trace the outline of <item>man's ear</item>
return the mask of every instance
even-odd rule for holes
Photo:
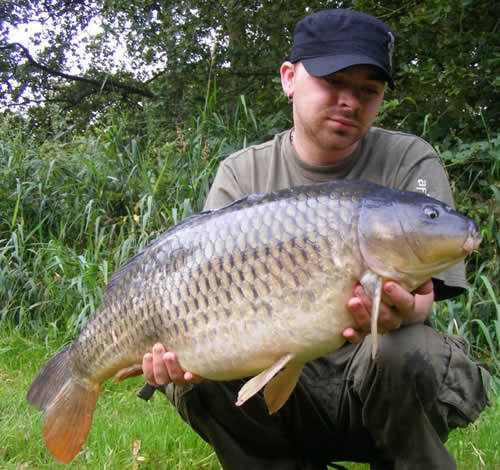
[[[290,99],[292,99],[294,92],[294,84],[295,68],[295,64],[288,61],[285,61],[280,68],[280,72],[282,88],[286,96]]]

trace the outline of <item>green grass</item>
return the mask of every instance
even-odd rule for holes
[[[143,382],[139,377],[116,385],[109,380],[102,389],[88,438],[81,452],[66,468],[71,469],[154,469],[213,470],[221,468],[213,452],[178,416],[175,410],[162,395],[156,394],[148,403],[134,396]],[[0,468],[12,470],[29,469],[51,469],[64,468],[51,458],[44,446],[42,436],[42,413],[28,404],[25,398],[28,387],[40,367],[60,346],[61,340],[54,329],[45,336],[28,337],[17,330],[1,328],[0,336]],[[457,460],[459,470],[470,470],[475,469],[494,470],[500,467],[499,432],[500,404],[495,395],[494,406],[485,410],[476,422],[463,429],[453,431],[447,445]],[[344,463],[349,470],[368,469],[367,464]]]
[[[66,467],[70,469],[208,469],[220,468],[212,451],[178,416],[166,399],[158,394],[149,402],[145,402],[134,395],[144,382],[137,378],[118,385],[108,382],[103,386],[89,435],[81,453]],[[28,387],[39,367],[58,347],[58,339],[51,337],[44,339],[29,339],[14,332],[2,330],[0,342],[1,353],[0,370],[0,469],[43,469],[64,468],[52,459],[44,447],[42,436],[43,414],[28,404],[25,399]]]

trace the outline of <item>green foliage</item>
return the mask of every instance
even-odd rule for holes
[[[207,96],[207,103],[203,110],[186,125],[170,129],[162,122],[157,120],[155,110],[132,115],[117,111],[90,128],[85,135],[76,134],[67,122],[53,120],[50,139],[29,138],[22,121],[5,122],[0,128],[0,322],[5,321],[33,329],[52,323],[74,335],[98,305],[108,278],[120,265],[168,227],[193,213],[201,211],[216,167],[220,159],[235,150],[278,131],[281,114],[259,122],[242,96],[233,107],[215,112],[214,91]]]
[[[500,291],[498,281],[500,274],[499,248],[500,240],[500,133],[486,140],[468,143],[459,141],[447,149],[437,149],[450,175],[456,203],[460,211],[475,220],[480,228],[482,239],[481,245],[476,253],[468,259],[467,269],[471,286],[465,295],[458,299],[451,299],[439,304],[435,316],[441,330],[460,334],[469,341],[476,356],[492,372],[498,388],[500,381]]]
[[[24,103],[57,104],[81,128],[99,118],[103,110],[119,105],[130,112],[139,112],[142,107],[155,107],[164,121],[168,116],[170,126],[190,118],[190,109],[203,107],[209,78],[218,81],[218,105],[230,103],[244,93],[251,108],[259,107],[265,117],[285,108],[286,103],[275,99],[281,92],[277,78],[280,64],[288,58],[295,23],[310,12],[325,8],[345,7],[371,13],[387,22],[395,32],[394,74],[397,86],[388,96],[400,104],[383,123],[389,128],[398,126],[434,140],[451,135],[472,141],[484,138],[483,118],[492,129],[498,129],[500,48],[498,31],[499,3],[476,0],[428,0],[421,2],[350,0],[314,0],[307,2],[293,2],[278,0],[272,2],[221,0],[200,0],[154,2],[148,1],[40,2],[25,0],[21,2],[6,2],[0,17],[0,104],[14,109]],[[29,22],[46,26],[41,31],[28,29],[23,47],[9,41],[8,32]],[[45,129],[51,111],[42,107],[28,109],[36,126]]]
[[[379,2],[359,0],[352,2],[353,7],[372,14],[387,22],[394,31],[396,42],[394,58],[396,89],[389,97],[399,99],[402,103],[385,123],[388,127],[395,127],[404,119],[406,129],[417,134],[423,134],[432,141],[441,140],[449,136],[458,136],[471,142],[485,136],[482,115],[490,127],[497,129],[500,120],[499,93],[500,44],[498,30],[499,5],[493,2],[487,3],[476,0],[427,0],[423,2],[405,2],[386,0]],[[412,99],[403,102],[403,98],[408,96]]]

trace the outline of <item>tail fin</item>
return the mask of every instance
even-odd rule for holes
[[[44,439],[47,448],[54,458],[61,462],[66,463],[70,462],[78,452],[86,439],[92,420],[92,415],[98,398],[99,384],[77,379],[73,374],[71,366],[71,353],[72,345],[68,345],[48,361],[40,371],[31,386],[26,399],[39,409],[46,412],[44,424]]]

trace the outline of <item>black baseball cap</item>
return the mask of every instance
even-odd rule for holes
[[[385,23],[370,15],[358,11],[343,9],[327,9],[311,14],[298,22],[295,28],[290,60],[293,63],[301,61],[308,73],[317,77],[325,76],[354,65],[366,64],[375,66],[382,70],[390,87],[395,88],[391,73],[392,69],[392,56],[394,45],[394,37],[390,29]]]

